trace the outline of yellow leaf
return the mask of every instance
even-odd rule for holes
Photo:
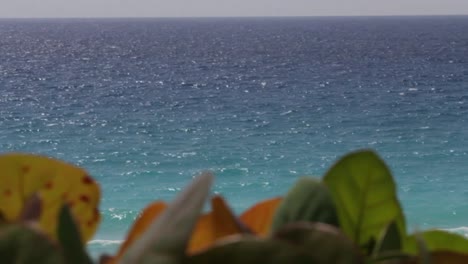
[[[58,160],[36,155],[12,153],[8,154],[0,155],[0,166],[1,170],[0,179],[0,213],[3,214],[7,221],[13,221],[17,220],[26,202],[36,192],[41,202],[41,212],[39,220],[39,226],[44,232],[54,238],[56,237],[56,233],[58,218],[58,213],[62,205],[67,202],[70,207],[72,213],[79,226],[83,241],[88,241],[94,233],[100,221],[100,214],[98,210],[98,206],[100,199],[100,190],[98,185],[83,169]]]
[[[219,196],[214,196],[211,201],[212,209],[210,213],[202,215],[196,225],[189,244],[188,250],[188,254],[193,254],[203,250],[209,247],[216,241],[227,236],[246,232],[246,230],[227,206],[223,198]]]
[[[274,215],[282,199],[281,197],[277,197],[260,202],[256,204],[247,210],[240,216],[240,220],[249,228],[256,234],[263,236],[267,235],[269,233],[272,223]]]

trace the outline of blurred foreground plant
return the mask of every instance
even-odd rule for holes
[[[396,195],[396,188],[392,175],[383,161],[373,151],[363,150],[346,155],[330,168],[321,181],[311,177],[301,177],[285,196],[259,202],[239,216],[235,215],[221,196],[211,196],[211,211],[203,215],[202,208],[209,197],[213,176],[210,172],[199,176],[171,203],[156,201],[144,209],[129,231],[126,239],[115,256],[102,256],[100,262],[105,264],[120,263],[124,264],[145,263],[187,264],[216,263],[232,264],[261,263],[446,263],[468,263],[468,240],[462,236],[438,230],[431,230],[408,235],[403,212]],[[93,234],[99,221],[99,186],[83,170],[62,162],[43,157],[25,154],[7,154],[0,157],[0,263],[92,263],[84,248],[84,244]]]

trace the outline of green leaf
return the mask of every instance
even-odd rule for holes
[[[329,191],[322,183],[315,179],[308,177],[303,177],[297,181],[280,204],[273,219],[272,232],[276,231],[286,224],[299,221],[320,222],[338,226],[338,218],[335,207]]]
[[[413,236],[415,236],[415,240],[417,245],[418,250],[419,260],[420,264],[431,264],[431,258],[430,253],[426,244],[424,240],[420,234],[418,233],[417,233]]]
[[[122,260],[118,263],[124,264],[145,263],[179,263],[185,255],[186,248],[195,225],[198,219],[204,204],[208,196],[214,176],[210,172],[205,172],[194,180],[168,207],[148,228],[146,232],[132,245],[124,255]]]
[[[82,242],[78,227],[75,223],[68,206],[64,205],[61,209],[59,215],[59,221],[57,233],[59,242],[63,249],[66,260],[67,258],[67,263],[74,264],[93,263],[89,257],[86,253],[85,249]]]
[[[405,222],[402,210],[398,200],[397,201],[395,183],[389,170],[385,164],[374,152],[368,150],[364,150],[349,154],[339,160],[326,174],[323,181],[330,190],[337,209],[341,228],[354,242],[361,246],[365,246],[375,241],[384,228],[392,221],[395,221],[401,236],[404,237],[406,232]]]
[[[392,221],[383,231],[374,249],[374,257],[377,257],[382,254],[388,252],[397,252],[401,250],[402,246],[402,239],[399,231],[395,221]]]
[[[0,263],[31,264],[41,263],[56,264],[62,264],[66,263],[58,246],[55,244],[42,233],[27,225],[21,224],[7,224],[0,229]]]
[[[440,230],[427,230],[429,231],[419,232],[408,237],[407,243],[404,249],[406,253],[417,254],[419,253],[418,241],[417,240],[418,237],[423,240],[425,245],[429,251],[441,251],[445,250],[450,251],[456,253],[468,254],[468,239],[461,235],[448,232]]]

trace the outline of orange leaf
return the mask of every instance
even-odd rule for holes
[[[279,204],[281,203],[282,199],[281,197],[277,197],[260,202],[256,204],[247,210],[240,216],[240,220],[256,234],[263,236],[268,234],[273,220],[273,217]]]
[[[112,264],[117,262],[123,255],[131,244],[135,242],[146,230],[150,225],[167,207],[166,203],[161,201],[157,201],[152,203],[145,208],[137,219],[128,233],[126,239],[120,248],[116,256],[108,259],[106,263]]]
[[[212,208],[212,212],[202,215],[197,223],[188,247],[188,254],[193,254],[209,247],[216,241],[224,237],[235,234],[245,233],[246,229],[242,225],[226,204],[223,198],[219,196],[214,196],[211,202]]]

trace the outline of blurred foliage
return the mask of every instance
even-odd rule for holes
[[[172,202],[155,201],[144,209],[129,231],[126,239],[116,254],[102,256],[98,262],[105,264],[163,263],[172,264],[190,264],[213,263],[237,264],[260,263],[319,263],[355,264],[362,263],[432,263],[468,263],[468,238],[439,230],[429,230],[411,234],[407,232],[404,215],[397,197],[395,182],[388,167],[372,150],[362,150],[345,155],[327,171],[322,180],[310,177],[301,177],[284,197],[276,197],[259,202],[238,216],[232,212],[227,202],[219,195],[210,196],[210,191],[214,176],[208,172],[202,173]],[[99,207],[100,193],[98,184],[82,169],[64,162],[41,156],[13,153],[0,156],[0,263],[57,263],[88,264],[93,262],[85,250],[86,243],[93,235],[100,220]],[[208,198],[211,202],[211,210],[206,213],[201,213]]]

